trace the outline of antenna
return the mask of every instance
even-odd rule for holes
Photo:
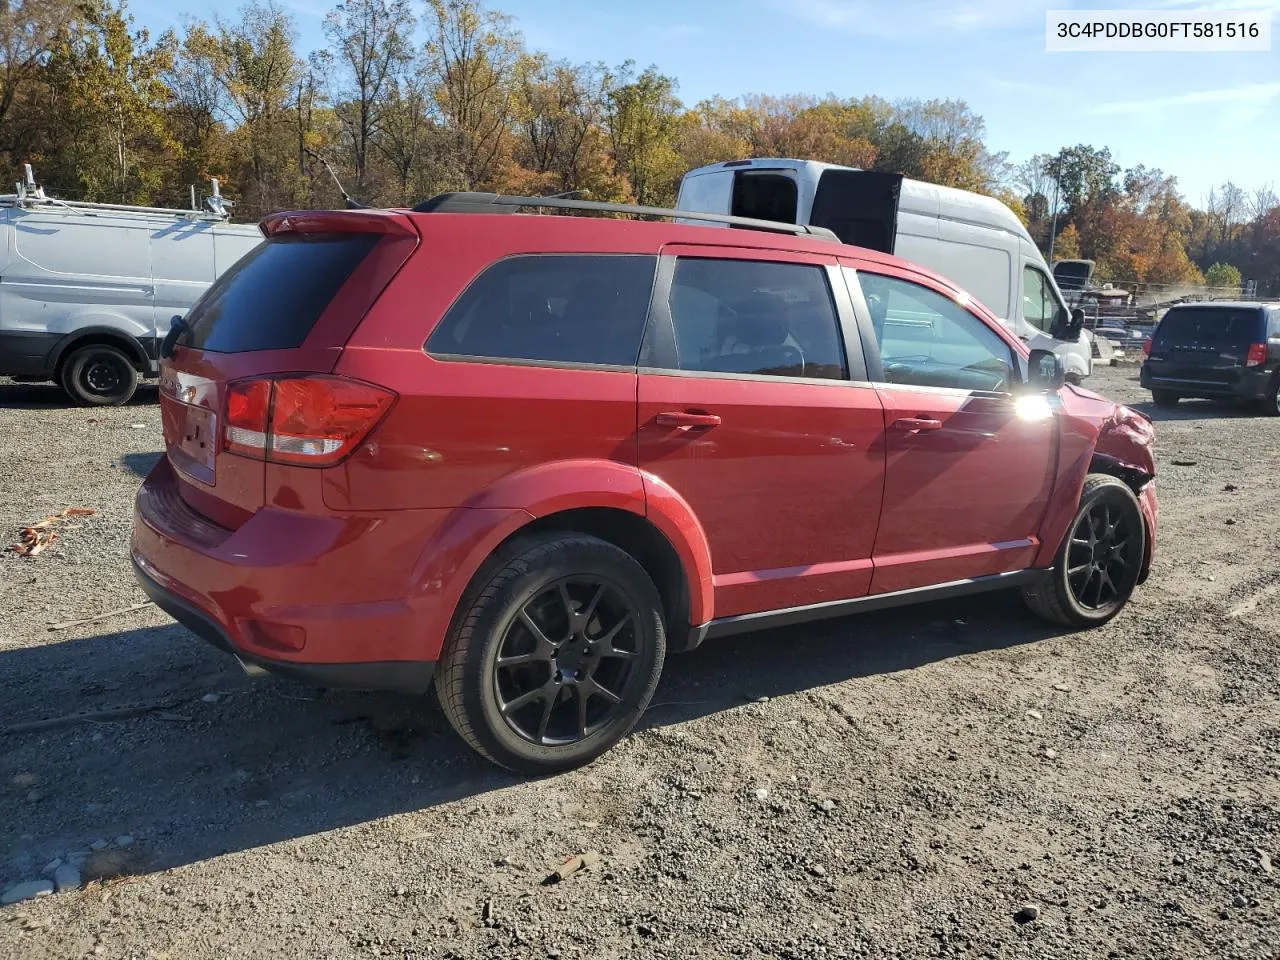
[[[307,154],[318,160],[323,165],[338,189],[348,209],[368,209],[366,205],[352,198],[346,191],[330,165],[325,158],[309,148],[304,148]]]

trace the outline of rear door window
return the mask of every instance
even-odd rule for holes
[[[680,370],[837,380],[848,379],[837,315],[824,268],[817,265],[723,259],[681,258],[676,263],[669,300],[676,345],[677,364]]]
[[[572,364],[636,366],[648,310],[657,258],[652,256],[531,255],[507,258],[488,267],[467,289],[449,311],[427,341],[426,350],[434,356],[517,360]]]
[[[1246,349],[1250,344],[1261,341],[1261,313],[1258,309],[1219,307],[1197,307],[1185,309],[1170,309],[1161,322],[1155,335],[1155,344],[1162,347],[1189,344],[1217,347],[1221,349]]]
[[[196,304],[186,319],[187,328],[177,342],[195,349],[229,353],[300,348],[331,300],[382,237],[374,233],[344,234],[297,234],[274,237],[258,246],[223,274]]]

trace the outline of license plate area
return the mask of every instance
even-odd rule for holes
[[[168,457],[174,468],[187,477],[209,486],[214,485],[217,444],[216,384],[213,380],[162,368],[160,399],[164,434]]]
[[[214,485],[217,435],[216,429],[217,417],[212,411],[176,402],[177,412],[174,440],[169,447],[169,458],[174,467],[191,478],[210,486]]]

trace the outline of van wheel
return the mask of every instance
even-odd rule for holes
[[[1158,389],[1152,391],[1152,399],[1155,406],[1162,408],[1172,408],[1177,406],[1181,398],[1179,394],[1171,391]]]
[[[133,396],[139,381],[138,373],[129,357],[117,347],[105,344],[90,344],[75,349],[63,362],[60,369],[59,380],[65,392],[81,406],[103,406],[124,404]]]
[[[1146,529],[1141,509],[1133,492],[1123,481],[1109,475],[1091,474],[1086,479],[1080,505],[1057,556],[1054,568],[1039,581],[1023,588],[1023,597],[1032,611],[1048,620],[1076,627],[1093,627],[1107,622],[1125,606],[1137,584],[1146,548]]]
[[[656,588],[642,566],[626,552],[595,537],[560,533],[533,540],[465,596],[437,667],[435,686],[445,714],[459,735],[477,752],[504,767],[525,774],[544,774],[574,768],[590,762],[622,739],[638,721],[656,689],[666,651],[662,604]]]
[[[1270,385],[1269,391],[1262,401],[1262,407],[1265,413],[1272,416],[1280,416],[1280,375],[1276,375]]]

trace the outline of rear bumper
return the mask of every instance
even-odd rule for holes
[[[387,522],[366,517],[318,516],[271,508],[260,510],[235,531],[217,526],[190,508],[182,498],[177,477],[167,459],[163,457],[141,487],[135,506],[130,553],[142,587],[160,607],[204,639],[249,664],[319,684],[423,692],[428,688],[444,635],[432,597],[414,589],[422,550],[439,518],[412,511],[396,515],[394,531]]]
[[[1226,382],[1162,375],[1152,372],[1146,363],[1140,368],[1140,386],[1150,390],[1165,390],[1185,397],[1226,398],[1245,400],[1260,400],[1266,397],[1274,375],[1271,371],[1264,369],[1242,369],[1234,382]]]
[[[310,663],[273,659],[237,648],[229,635],[214,617],[162,586],[145,571],[136,556],[133,561],[135,575],[142,589],[154,603],[186,628],[215,647],[236,657],[243,665],[258,667],[271,673],[316,686],[373,690],[386,690],[417,694],[425,693],[431,684],[435,666],[434,662],[394,661],[358,663]]]

